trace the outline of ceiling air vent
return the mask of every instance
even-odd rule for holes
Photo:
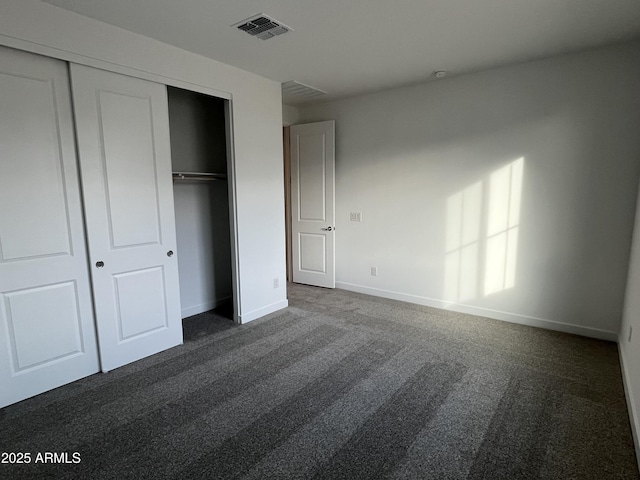
[[[294,81],[290,81],[282,83],[282,90],[283,94],[294,95],[309,98],[317,97],[326,94],[326,92],[320,90],[298,82]]]
[[[261,39],[266,40],[293,30],[293,29],[274,19],[262,13],[251,17],[231,26]]]

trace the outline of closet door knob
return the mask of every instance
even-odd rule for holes
[[[167,256],[169,257],[172,257],[174,253],[172,250],[170,250],[167,252]]]
[[[104,262],[102,261],[97,261],[99,262],[95,262],[97,263],[95,264],[97,268],[101,268],[104,267]]]

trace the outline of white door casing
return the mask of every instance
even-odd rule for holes
[[[325,121],[321,122],[291,126],[290,133],[291,159],[291,194],[293,282],[331,288],[335,286],[335,121]]]
[[[85,205],[88,245],[102,370],[107,371],[182,343],[182,338],[170,150],[167,93],[164,85],[88,67],[71,64],[71,73],[83,196]]]
[[[67,66],[64,62],[0,47],[0,408],[97,372],[99,368],[76,158]]]

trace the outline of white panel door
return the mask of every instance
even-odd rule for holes
[[[0,407],[10,404],[97,372],[99,369],[76,159],[67,66],[63,62],[0,47]]]
[[[290,130],[291,162],[292,258],[293,282],[331,288],[335,288],[335,228],[334,224],[335,208],[335,121],[325,121],[311,124],[293,125]]]
[[[166,86],[80,65],[71,65],[71,74],[78,143],[85,207],[90,260],[102,370],[107,371],[182,343],[182,339],[175,229]]]

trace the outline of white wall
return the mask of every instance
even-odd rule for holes
[[[640,443],[638,435],[640,431],[640,372],[637,367],[640,363],[640,195],[638,196],[635,224],[629,268],[623,315],[623,319],[618,342],[625,384],[625,388],[636,450],[640,453]],[[632,334],[630,339],[630,329],[632,329]],[[640,454],[638,460],[640,465]]]
[[[336,262],[338,287],[512,321],[615,340],[619,330],[640,162],[640,45],[636,43],[518,65],[315,106],[300,106],[300,123],[336,119]],[[511,248],[504,245],[510,205],[511,215]],[[349,222],[349,212],[362,212],[362,223]],[[370,276],[370,266],[378,267],[377,277]]]
[[[238,299],[240,320],[246,322],[286,306],[285,277],[285,252],[283,191],[281,86],[277,83],[247,72],[64,10],[35,0],[3,0],[0,6],[0,44],[141,77],[184,88],[190,88],[232,99],[235,172],[230,172],[235,186],[236,218],[232,219],[238,252]],[[273,278],[280,278],[280,289],[273,289]]]
[[[283,114],[283,126],[289,126],[298,123],[299,119],[299,111],[297,107],[287,105],[283,104],[282,106]]]

